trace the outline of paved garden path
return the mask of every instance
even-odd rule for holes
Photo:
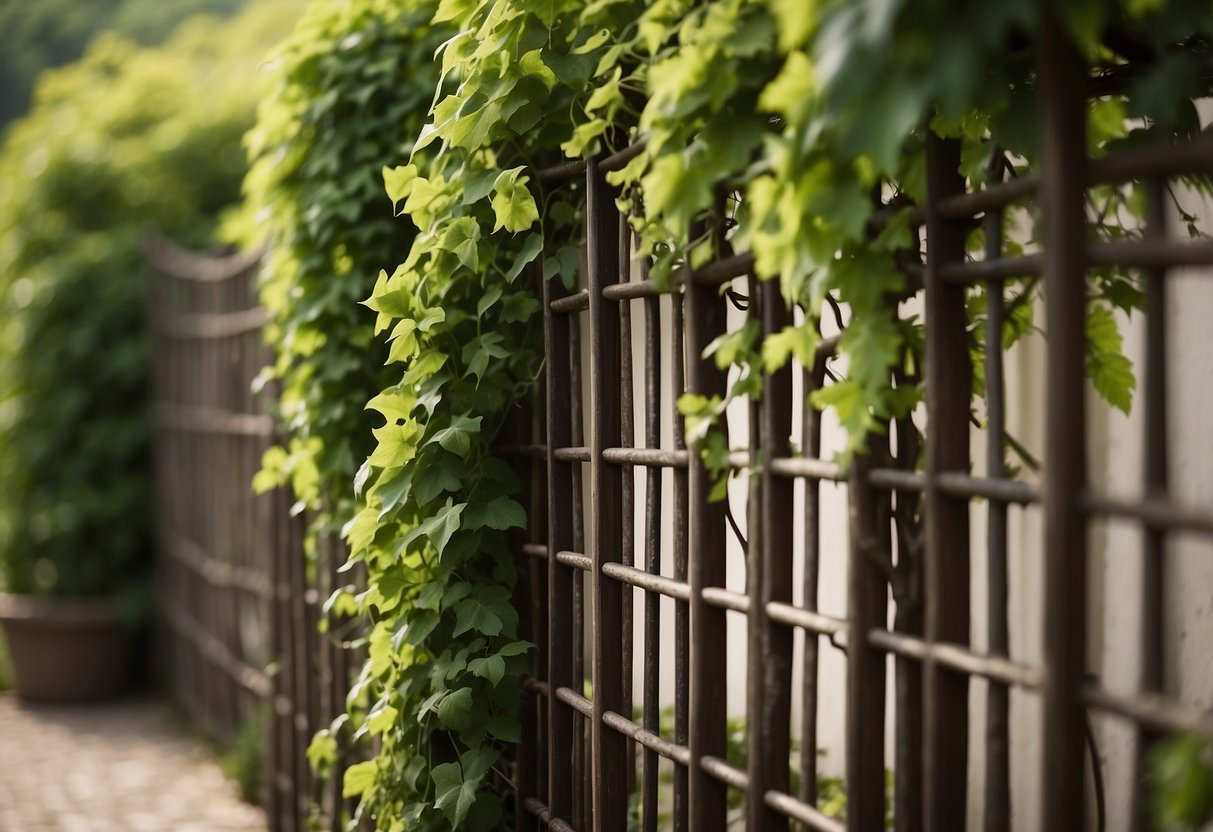
[[[12,695],[0,695],[0,832],[266,832],[265,818],[261,810],[240,802],[235,785],[226,780],[205,745],[185,735],[164,706],[148,698],[132,697],[101,705],[77,706],[33,706],[21,704]]]

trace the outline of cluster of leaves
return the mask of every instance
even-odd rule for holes
[[[283,31],[291,7],[284,3],[262,3],[228,24],[203,19],[187,25],[163,49],[147,50],[111,36],[99,40],[80,63],[44,76],[33,113],[12,127],[0,157],[0,345],[0,561],[3,585],[10,591],[79,594],[122,592],[134,601],[142,596],[150,566],[149,467],[146,348],[140,238],[153,225],[189,245],[208,245],[220,211],[237,202],[244,168],[239,138],[250,123],[254,103],[244,81],[260,51]]]
[[[433,18],[456,33],[441,48],[441,76],[434,88],[433,122],[421,131],[410,162],[383,170],[389,197],[417,228],[417,235],[402,265],[380,276],[366,304],[376,313],[375,334],[386,333],[395,381],[369,403],[385,423],[374,431],[376,446],[355,480],[363,506],[346,530],[352,562],[365,564],[369,586],[357,602],[370,619],[369,660],[350,699],[354,711],[365,710],[361,730],[379,737],[379,754],[345,772],[345,792],[362,797],[359,813],[387,829],[492,829],[505,823],[504,798],[509,789],[508,747],[519,738],[516,704],[529,644],[519,638],[517,613],[510,602],[517,571],[506,535],[526,522],[512,466],[493,455],[493,443],[515,404],[535,383],[539,339],[536,261],[542,246],[578,227],[579,209],[568,202],[533,196],[527,171],[535,159],[567,138],[572,96],[548,63],[545,43],[569,35],[530,15],[510,13],[479,28],[466,11],[443,4]],[[312,746],[317,758],[331,755],[331,736]],[[567,262],[574,245],[560,249]]]
[[[490,828],[499,824],[508,774],[503,753],[518,731],[512,712],[525,651],[509,601],[515,568],[505,546],[506,532],[524,521],[509,468],[491,453],[502,424],[535,376],[537,278],[578,282],[584,187],[541,188],[532,172],[560,156],[580,158],[639,144],[630,164],[609,176],[657,281],[733,251],[752,251],[758,277],[776,281],[797,322],[764,338],[754,323],[725,334],[707,349],[734,380],[726,397],[683,397],[688,439],[721,471],[729,448],[722,417],[731,398],[761,396],[760,375],[795,360],[812,365],[824,310],[838,309],[847,375],[813,394],[816,406],[834,409],[854,451],[913,411],[921,397],[922,323],[900,305],[915,294],[920,247],[909,209],[925,201],[925,148],[931,134],[961,140],[961,170],[971,187],[983,184],[991,171],[1030,172],[1038,155],[1031,34],[1039,25],[1040,4],[1021,0],[980,7],[961,2],[801,3],[784,0],[552,0],[442,0],[432,20],[455,31],[439,51],[441,67],[429,118],[407,163],[384,169],[387,193],[418,230],[407,258],[377,282],[369,300],[398,379],[370,403],[385,421],[355,482],[362,508],[346,529],[352,563],[365,564],[370,583],[356,604],[373,622],[369,660],[350,704],[364,731],[380,737],[379,754],[347,772],[346,793],[361,796],[361,813],[386,829]],[[1089,107],[1092,153],[1140,138],[1127,124],[1183,131],[1188,87],[1162,83],[1184,69],[1204,20],[1181,4],[1131,2],[1124,7],[1074,0],[1056,5],[1097,71],[1125,82]],[[1134,375],[1121,351],[1115,314],[1138,308],[1141,298],[1129,276],[1108,271],[1092,275],[1089,370],[1097,390],[1116,406],[1129,407]],[[1014,283],[1003,347],[1032,331],[1033,282]],[[1108,219],[1141,203],[1129,188],[1092,195],[1112,202]],[[1033,206],[1015,216],[1031,230],[1006,248],[1034,245]],[[1111,221],[1094,226],[1104,236],[1129,235],[1131,224]],[[974,303],[974,351],[984,350],[979,304]],[[978,253],[984,242],[975,231],[968,247]]]
[[[337,529],[354,514],[351,482],[361,461],[369,455],[373,418],[364,409],[369,398],[392,382],[395,370],[383,367],[388,350],[373,338],[373,324],[357,304],[370,293],[380,267],[405,257],[416,229],[394,220],[379,171],[383,163],[407,156],[422,125],[438,76],[431,59],[442,30],[428,26],[433,6],[373,0],[315,3],[273,55],[254,129],[247,136],[251,168],[245,181],[246,201],[242,215],[225,230],[247,245],[263,244],[268,248],[260,282],[260,299],[271,315],[266,335],[277,357],[268,375],[280,383],[280,416],[289,437],[285,446],[271,449],[255,484],[259,490],[289,482],[301,508],[314,513],[317,529]]]

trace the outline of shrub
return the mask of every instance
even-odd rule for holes
[[[285,26],[291,7],[288,2],[264,2],[228,24],[203,18],[186,24],[163,49],[143,49],[111,35],[99,39],[80,63],[47,75],[38,87],[34,111],[12,128],[0,154],[0,301],[0,486],[0,578],[8,591],[65,594],[120,593],[133,602],[141,597],[150,565],[147,385],[140,236],[153,224],[186,245],[208,245],[220,213],[237,201],[245,166],[239,138],[251,122],[253,102],[246,80],[266,42]]]

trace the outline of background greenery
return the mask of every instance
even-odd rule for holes
[[[245,163],[239,140],[252,121],[254,94],[247,80],[270,44],[287,29],[297,7],[286,0],[263,0],[229,23],[201,17],[184,25],[162,49],[145,49],[111,34],[97,40],[80,63],[42,76],[32,112],[8,131],[0,162],[0,354],[0,548],[0,574],[8,591],[65,594],[121,593],[132,605],[140,601],[150,566],[146,340],[140,238],[154,226],[187,245],[207,246],[222,212],[238,201]]]
[[[164,41],[181,21],[203,11],[225,17],[239,10],[247,0],[61,0],[0,0],[0,134],[8,123],[26,111],[39,72],[73,62],[81,57],[90,41],[101,31],[109,30],[143,45],[155,45]]]

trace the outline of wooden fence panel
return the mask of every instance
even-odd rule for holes
[[[344,622],[333,620],[330,633],[321,633],[321,604],[346,578],[335,571],[345,560],[341,541],[321,535],[310,559],[303,548],[307,520],[283,488],[254,496],[251,484],[265,450],[275,442],[273,388],[254,394],[254,380],[271,359],[262,334],[267,314],[256,303],[255,285],[260,255],[206,256],[185,252],[158,238],[145,247],[149,268],[149,320],[152,333],[155,467],[158,556],[157,601],[160,668],[167,690],[189,717],[224,745],[251,721],[264,722],[263,797],[272,829],[305,832],[315,821],[334,831],[344,828],[340,764],[335,777],[319,778],[311,771],[305,753],[314,733],[343,712],[354,660],[345,644]]]

